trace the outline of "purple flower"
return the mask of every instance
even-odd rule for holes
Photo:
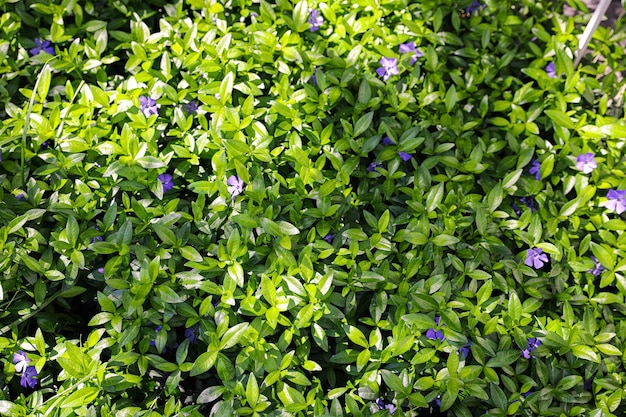
[[[548,262],[548,258],[546,254],[544,254],[541,248],[527,249],[526,255],[525,264],[530,267],[535,267],[533,268],[538,269],[544,266],[544,264]]]
[[[485,5],[481,5],[479,1],[477,0],[475,0],[466,8],[466,12],[467,14],[471,14],[476,10],[480,8],[481,10],[485,8],[486,7]]]
[[[313,72],[312,79],[315,86],[317,86],[317,75],[318,69],[319,68],[315,67]],[[319,72],[320,70],[323,74],[323,70],[320,69]]]
[[[368,165],[367,170],[369,172],[373,172],[377,169],[376,168],[383,166],[382,165],[375,162],[372,162]]]
[[[471,343],[468,339],[468,342],[462,347],[458,349],[458,355],[464,358],[467,358],[469,354]]]
[[[324,22],[324,20],[317,9],[312,9],[309,15],[308,22],[311,26],[310,31],[314,32],[320,29]]]
[[[433,329],[435,328],[429,328],[426,333],[426,337],[431,340],[438,340],[443,341],[445,338],[442,331],[438,330]],[[440,318],[441,317],[437,316],[434,319],[436,327],[437,326],[439,326],[440,322]]]
[[[546,65],[545,70],[547,74],[550,78],[557,78],[555,63],[551,62]]]
[[[23,193],[21,193],[15,196],[17,197],[14,197],[18,200],[27,199],[28,201],[28,197]]]
[[[385,403],[384,399],[378,398],[375,402],[379,409],[381,410],[385,409],[389,410],[389,413],[392,414],[396,411],[396,408],[394,404],[390,403]]]
[[[199,338],[197,332],[199,332],[199,326],[197,325],[191,328],[187,328],[184,333],[185,338],[187,338],[191,344],[197,344]]]
[[[192,100],[189,103],[185,104],[185,108],[186,108],[188,114],[193,114],[197,112],[198,106],[196,102]]]
[[[440,407],[441,405],[441,399],[440,395],[435,398],[435,403],[437,407]]]
[[[172,180],[172,176],[169,174],[161,174],[157,176],[159,180],[162,184],[163,192],[166,192],[172,189],[173,189],[174,185]]]
[[[522,355],[525,359],[529,359],[531,357],[530,352],[537,348],[538,347],[542,345],[541,341],[536,338],[529,338],[527,342],[527,346],[526,349],[522,350]]]
[[[328,234],[322,239],[324,240],[330,244],[331,244],[334,238],[335,238],[335,234]]]
[[[592,274],[596,277],[600,276],[601,274],[605,269],[601,264],[597,258],[591,255],[591,259],[595,262],[595,266],[591,270],[587,271]]]
[[[534,174],[537,181],[538,180],[541,178],[540,169],[541,163],[536,160],[532,160],[531,162],[531,166],[529,170],[530,174]]]
[[[412,155],[408,153],[404,152],[398,152],[398,154],[403,161],[407,161],[411,159],[412,157]]]
[[[383,80],[387,81],[391,75],[399,75],[399,71],[397,65],[397,58],[390,58],[382,57],[380,60],[381,67],[376,70],[377,74],[383,78]]]
[[[156,102],[156,100],[145,96],[141,96],[140,99],[140,109],[146,117],[150,117],[152,114],[157,115],[158,115],[158,109],[159,105]]]
[[[626,211],[626,190],[609,190],[607,194],[607,201],[600,204],[610,210],[620,214]]]
[[[37,370],[36,370],[35,366],[28,366],[24,371],[21,377],[20,385],[25,388],[29,387],[32,388],[37,384],[37,379],[35,378],[38,374]]]
[[[386,137],[383,137],[382,144],[386,146],[391,145],[395,145],[395,141],[394,143],[388,136],[384,136]]]
[[[594,153],[585,153],[581,154],[577,157],[576,168],[581,171],[585,174],[590,174],[596,167],[597,169],[597,164],[594,158]]]
[[[237,176],[233,176],[228,177],[227,183],[228,187],[228,191],[231,195],[234,201],[235,197],[243,192],[244,184],[243,180],[242,180]]]
[[[416,46],[414,42],[408,42],[410,43],[401,44],[399,47],[399,52],[402,53],[412,53],[410,64],[414,65],[418,58],[423,56],[423,54]]]
[[[22,372],[28,367],[28,363],[30,363],[30,359],[27,357],[26,353],[21,350],[18,351],[18,352],[14,354],[13,358],[13,362],[15,365],[16,372]]]
[[[104,274],[105,270],[104,267],[101,267],[97,269],[97,272],[101,274]]]
[[[532,196],[528,196],[520,198],[520,201],[529,208],[530,208],[533,213],[538,209],[538,206],[536,201],[534,197]]]
[[[511,206],[514,212],[517,216],[519,216],[523,213],[521,211],[515,203],[513,203],[512,206]]]
[[[44,52],[48,54],[53,55],[55,54],[53,46],[52,46],[50,41],[46,40],[42,40],[38,38],[35,38],[34,41],[37,47],[30,49],[29,53],[33,56],[37,55],[42,52]]]
[[[93,244],[97,242],[98,240],[99,242],[103,241],[103,238],[101,236],[97,236],[91,239],[91,244]]]

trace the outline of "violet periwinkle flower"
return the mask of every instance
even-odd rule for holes
[[[590,270],[588,272],[592,274],[596,277],[600,276],[601,274],[605,269],[601,264],[597,258],[593,256],[591,256],[591,258],[595,263],[594,267]]]
[[[431,340],[438,340],[443,341],[445,338],[442,331],[438,330],[433,329],[435,328],[429,328],[426,333],[426,337]],[[436,326],[439,326],[440,321],[440,317],[436,316],[434,320]]]
[[[199,330],[199,326],[197,325],[191,328],[187,328],[184,333],[185,338],[187,338],[191,344],[197,344],[199,339],[198,334]]]
[[[525,359],[529,359],[531,357],[530,352],[537,348],[538,347],[542,344],[540,340],[536,338],[533,337],[528,339],[526,349],[522,350],[522,355]]]
[[[595,169],[597,168],[597,163],[594,158],[596,156],[592,153],[585,153],[581,154],[577,157],[576,168],[581,171],[585,174],[589,174]]]
[[[555,63],[551,62],[546,65],[545,70],[547,74],[550,78],[557,78]]]
[[[389,58],[383,57],[379,60],[381,67],[376,70],[377,74],[383,78],[383,80],[387,81],[391,75],[399,75],[399,71],[397,65],[397,58]]]
[[[401,44],[399,47],[399,52],[402,53],[412,53],[410,64],[414,65],[418,58],[423,56],[423,54],[416,46],[414,42],[407,42],[409,43]]]
[[[396,411],[396,407],[394,404],[390,403],[386,403],[383,399],[379,398],[375,401],[375,403],[380,410],[386,409],[389,410],[389,413],[392,414]]]
[[[441,406],[441,397],[439,394],[435,399],[435,403],[438,408]]]
[[[525,264],[530,267],[537,269],[541,268],[549,261],[547,255],[542,252],[544,251],[540,248],[533,248],[527,250],[526,255]]]
[[[368,165],[367,170],[369,172],[373,172],[377,169],[376,168],[383,166],[382,165],[375,162],[372,162]]]
[[[309,14],[308,22],[311,26],[309,31],[314,32],[320,29],[324,22],[324,20],[317,9],[312,9]]]
[[[186,108],[188,114],[193,114],[197,112],[198,106],[196,102],[192,100],[189,103],[185,104],[185,108]]]
[[[391,145],[395,145],[395,141],[394,143],[388,136],[384,136],[386,137],[383,137],[382,144],[386,146]]]
[[[54,48],[49,40],[42,40],[38,38],[35,38],[34,41],[37,47],[30,49],[29,53],[33,56],[37,55],[42,52],[52,55],[55,55]]]
[[[519,216],[523,213],[521,211],[515,203],[514,202],[511,206],[514,212],[517,216]]]
[[[468,339],[468,342],[460,348],[458,349],[458,353],[460,357],[465,358],[467,358],[469,354],[471,343]]]
[[[609,190],[607,194],[607,201],[599,204],[605,207],[611,211],[621,214],[626,210],[626,190]]]
[[[520,201],[529,208],[530,208],[533,213],[538,209],[538,206],[536,201],[534,197],[532,196],[528,196],[520,198]]]
[[[28,367],[28,363],[30,363],[30,359],[28,358],[26,353],[21,350],[18,351],[18,352],[13,355],[13,362],[15,365],[16,372],[22,372]]]
[[[172,176],[169,174],[161,174],[157,176],[162,185],[163,192],[166,192],[174,188],[174,184],[172,180]]]
[[[238,176],[233,175],[228,178],[227,183],[228,187],[228,191],[231,195],[234,201],[235,197],[243,192],[244,184],[243,180],[238,177]]]
[[[537,160],[532,160],[531,162],[531,166],[529,170],[530,174],[534,174],[536,180],[539,180],[541,177],[540,169],[541,165]]]
[[[411,159],[412,157],[412,155],[408,153],[404,152],[398,152],[398,154],[403,161],[407,161]]]
[[[336,235],[334,234],[328,234],[322,239],[324,240],[330,244],[331,244]]]
[[[159,106],[156,102],[156,99],[144,96],[140,96],[140,109],[146,117],[150,117],[153,114],[158,116],[158,110]]]
[[[97,269],[97,272],[101,274],[104,274],[105,270],[104,267],[101,267]]]
[[[480,9],[484,9],[486,7],[485,5],[481,5],[479,1],[478,0],[474,0],[466,9],[466,13],[469,14],[471,14],[476,10],[480,8]]]
[[[20,385],[25,388],[29,387],[30,388],[34,388],[37,383],[37,377],[38,373],[35,366],[28,366],[24,371],[21,376]]]

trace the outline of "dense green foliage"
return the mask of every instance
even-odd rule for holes
[[[0,99],[3,109],[0,125],[0,364],[0,414],[8,416],[75,416],[392,415],[421,416],[440,411],[450,416],[623,416],[626,276],[625,170],[624,82],[617,75],[626,68],[621,42],[626,36],[621,20],[614,29],[599,28],[580,67],[573,68],[573,52],[589,14],[563,18],[562,2],[490,0],[479,4],[461,0],[292,2],[193,0],[2,1],[0,24]]]

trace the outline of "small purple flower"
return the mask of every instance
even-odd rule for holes
[[[596,277],[600,276],[601,274],[605,269],[601,264],[597,258],[591,255],[591,259],[595,262],[595,266],[590,270],[588,272],[592,274]]]
[[[156,104],[156,99],[144,96],[140,96],[140,109],[146,117],[150,117],[153,114],[158,116],[158,109],[160,105]]]
[[[197,112],[198,107],[197,103],[193,100],[186,104],[185,103],[185,107],[186,109],[188,114],[193,114]]]
[[[542,268],[549,260],[546,254],[544,254],[541,248],[533,248],[527,250],[526,255],[525,264],[530,267],[534,267],[536,269]]]
[[[101,274],[104,274],[105,270],[104,267],[101,267],[97,269],[97,272]]]
[[[551,62],[546,65],[545,70],[547,74],[550,78],[557,78],[555,63]]]
[[[94,243],[103,241],[103,238],[101,236],[97,236],[91,239],[91,244],[95,244]]]
[[[589,174],[597,167],[597,163],[594,158],[594,153],[585,153],[581,154],[577,157],[576,168],[581,171],[585,174]]]
[[[380,410],[386,409],[389,410],[389,413],[392,414],[396,411],[396,407],[394,404],[390,403],[385,403],[385,402],[382,398],[378,398],[375,402],[375,403]]]
[[[471,14],[476,10],[480,8],[481,10],[485,8],[486,7],[485,5],[481,5],[479,1],[477,0],[475,0],[466,8],[466,12],[467,14]]]
[[[228,178],[227,183],[228,187],[228,191],[231,195],[234,201],[235,197],[243,192],[244,184],[243,180],[242,180],[237,176],[232,175]]]
[[[431,340],[438,340],[443,341],[445,338],[442,331],[438,330],[433,329],[435,328],[429,328],[426,333],[426,337]],[[441,317],[437,316],[434,319],[436,327],[437,326],[439,326],[440,322],[440,318]]]
[[[541,164],[536,160],[532,160],[531,162],[531,166],[529,170],[530,174],[534,174],[537,181],[538,180],[541,178],[540,168]]]
[[[18,351],[18,352],[13,355],[13,363],[15,364],[16,372],[22,372],[28,367],[28,363],[30,363],[30,359],[28,358],[26,353],[21,350]]]
[[[528,196],[520,198],[520,201],[529,208],[530,208],[533,213],[538,209],[538,206],[536,201],[534,197],[532,196]]]
[[[174,185],[172,180],[172,176],[169,174],[161,174],[157,176],[162,185],[163,192],[166,192],[172,189],[173,189]]]
[[[199,330],[199,326],[197,325],[191,328],[187,328],[184,333],[185,338],[187,338],[191,344],[197,344],[199,339],[198,334]]]
[[[381,67],[376,70],[377,74],[383,78],[383,80],[387,81],[391,75],[399,75],[399,71],[397,65],[397,58],[390,58],[382,57],[380,60]]]
[[[600,204],[608,209],[617,213],[618,214],[622,214],[626,209],[626,190],[609,190],[607,194],[607,201]]]
[[[528,339],[526,349],[522,350],[522,355],[525,359],[529,359],[531,357],[530,352],[537,348],[538,347],[542,345],[541,341],[536,338],[533,337]]]
[[[519,216],[523,213],[521,211],[515,203],[513,203],[512,206],[511,206],[514,212],[517,216]]]
[[[423,56],[423,54],[416,46],[414,42],[408,42],[410,43],[401,44],[399,47],[399,52],[402,53],[412,53],[410,64],[414,65],[418,58]]]
[[[398,152],[398,154],[403,161],[407,161],[411,159],[412,157],[412,155],[408,153],[404,152]]]
[[[16,196],[15,198],[18,200],[20,200],[24,199],[28,200],[28,197],[23,193],[21,193],[17,195]]]
[[[395,141],[394,143],[388,136],[384,136],[386,137],[383,137],[382,144],[386,146],[393,145],[395,145]]]
[[[441,399],[440,395],[435,398],[435,403],[438,408],[441,406]]]
[[[221,97],[220,93],[215,93],[214,96],[218,101],[219,99],[220,101]]]
[[[375,162],[372,162],[368,165],[367,170],[369,172],[373,172],[377,169],[376,168],[383,166],[382,165]]]
[[[312,9],[309,15],[308,22],[311,26],[310,31],[314,32],[320,29],[324,22],[324,20],[317,9]]]
[[[38,373],[35,366],[28,366],[24,371],[21,377],[20,384],[22,387],[27,388],[27,387],[32,388],[37,384],[37,377]]]
[[[324,240],[330,244],[331,244],[336,235],[334,234],[328,234],[322,239]]]
[[[465,345],[458,349],[458,354],[463,358],[467,358],[469,354],[471,343],[469,340],[468,341]]]
[[[42,40],[38,38],[35,38],[34,41],[37,47],[30,49],[29,53],[33,56],[37,55],[42,52],[52,55],[55,55],[54,48],[49,40]]]
[[[49,147],[49,143],[46,141],[45,141],[40,145],[40,149],[44,150],[48,148]]]

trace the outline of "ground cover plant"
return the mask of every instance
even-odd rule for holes
[[[562,17],[563,1],[319,1],[116,0],[39,2],[3,1],[0,23],[0,113],[0,319],[0,416],[221,416],[248,415],[385,416],[622,416],[624,389],[626,205],[624,91],[624,24],[598,29],[580,66],[573,68],[573,52],[589,15],[581,1],[568,2],[581,12],[576,18]]]

